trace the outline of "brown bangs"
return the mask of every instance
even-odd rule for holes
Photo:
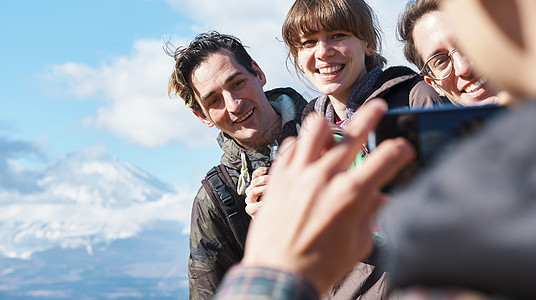
[[[358,28],[354,25],[363,23],[358,15],[355,15],[353,10],[348,9],[348,3],[344,0],[335,0],[333,1],[298,1],[292,8],[283,26],[283,37],[287,45],[291,45],[291,52],[295,52],[301,46],[300,37],[316,33],[321,30],[330,31],[340,30],[350,32],[360,39],[364,38]]]

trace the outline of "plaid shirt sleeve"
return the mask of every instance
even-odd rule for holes
[[[220,300],[233,299],[252,299],[256,300],[265,299],[275,299],[318,300],[319,296],[316,290],[310,282],[304,278],[296,274],[290,273],[280,270],[262,267],[248,267],[238,264],[231,268],[227,273],[218,289],[214,299]]]

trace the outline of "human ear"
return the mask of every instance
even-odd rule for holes
[[[375,50],[373,47],[370,47],[368,42],[366,42],[366,46],[365,53],[366,56],[372,56],[374,54]]]
[[[199,119],[200,119],[203,124],[208,127],[213,127],[214,125],[214,123],[203,115],[203,114],[197,111],[192,109],[193,114]]]
[[[252,68],[257,72],[257,76],[263,87],[266,83],[266,77],[264,73],[258,64],[254,61],[252,61]]]
[[[441,96],[446,96],[444,92],[437,84],[433,79],[427,76],[424,76],[424,81],[435,89],[437,93]]]

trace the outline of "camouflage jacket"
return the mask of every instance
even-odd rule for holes
[[[188,265],[189,287],[190,299],[211,299],[225,272],[234,264],[241,260],[244,251],[238,248],[233,233],[225,221],[225,216],[221,215],[205,189],[201,186],[194,200],[192,208],[190,232],[190,253]],[[220,161],[225,167],[236,186],[242,165],[242,157],[241,153],[245,153],[249,176],[257,167],[269,166],[270,160],[270,147],[257,151],[247,150],[243,148],[227,135],[220,131],[217,140],[224,153]],[[281,142],[285,137],[297,135],[301,121],[301,114],[307,103],[300,94],[290,88],[280,88],[266,92],[267,98],[274,109],[281,115],[282,123],[282,133],[277,142]]]

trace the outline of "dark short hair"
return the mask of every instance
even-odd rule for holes
[[[381,33],[378,25],[377,18],[372,9],[364,0],[296,0],[287,14],[282,27],[282,37],[289,50],[287,59],[292,62],[298,75],[301,73],[297,61],[298,52],[301,47],[300,41],[301,36],[311,34],[316,29],[320,29],[328,31],[335,30],[342,30],[350,32],[358,38],[367,42],[369,47],[377,51],[373,55],[365,57],[365,63],[367,71],[369,71],[376,67],[383,67],[387,60],[377,52],[381,47]]]
[[[404,54],[407,60],[415,65],[420,69],[424,66],[424,61],[419,54],[415,46],[415,42],[413,37],[413,33],[416,23],[425,15],[431,12],[439,10],[439,0],[410,0],[399,18],[398,25],[398,35],[400,41],[404,42]]]
[[[220,51],[228,51],[239,64],[245,67],[248,72],[257,75],[257,73],[253,67],[253,61],[238,38],[231,35],[221,34],[216,31],[210,31],[204,33],[198,34],[192,42],[186,47],[180,47],[174,50],[166,50],[166,53],[175,59],[175,66],[169,82],[168,91],[168,95],[175,94],[182,98],[187,106],[202,114],[204,114],[198,102],[196,101],[190,79],[193,70],[202,63],[211,55]],[[165,49],[170,49],[169,45],[166,45]]]

